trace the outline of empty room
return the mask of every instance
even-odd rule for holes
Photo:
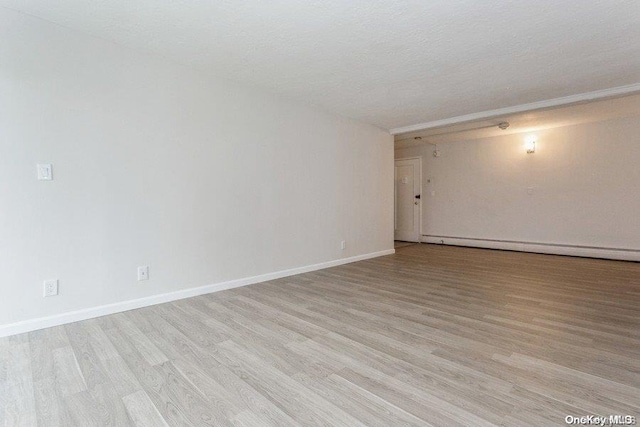
[[[640,416],[640,1],[373,0],[302,1],[0,0],[0,426],[55,427],[130,426],[527,426],[636,425]]]

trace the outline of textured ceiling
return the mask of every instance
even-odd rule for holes
[[[280,93],[387,129],[640,82],[640,1],[596,0],[510,0],[325,0],[321,1],[279,0],[262,1],[256,0],[0,0],[0,5],[23,12],[133,48],[145,49],[212,73]]]

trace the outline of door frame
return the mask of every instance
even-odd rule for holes
[[[396,213],[397,199],[395,179],[395,162],[398,161],[415,160],[419,160],[419,175],[418,179],[419,183],[419,191],[421,196],[419,205],[419,228],[418,243],[422,243],[422,238],[423,234],[422,229],[422,208],[424,199],[422,178],[423,160],[423,156],[413,156],[411,157],[394,158],[394,233],[395,231],[395,225]]]

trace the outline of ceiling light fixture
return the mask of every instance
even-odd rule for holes
[[[528,136],[525,142],[526,153],[531,154],[535,153],[536,145],[536,137],[534,136]]]

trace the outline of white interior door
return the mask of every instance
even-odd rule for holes
[[[414,242],[418,242],[420,238],[421,189],[421,158],[395,160],[395,240]]]

